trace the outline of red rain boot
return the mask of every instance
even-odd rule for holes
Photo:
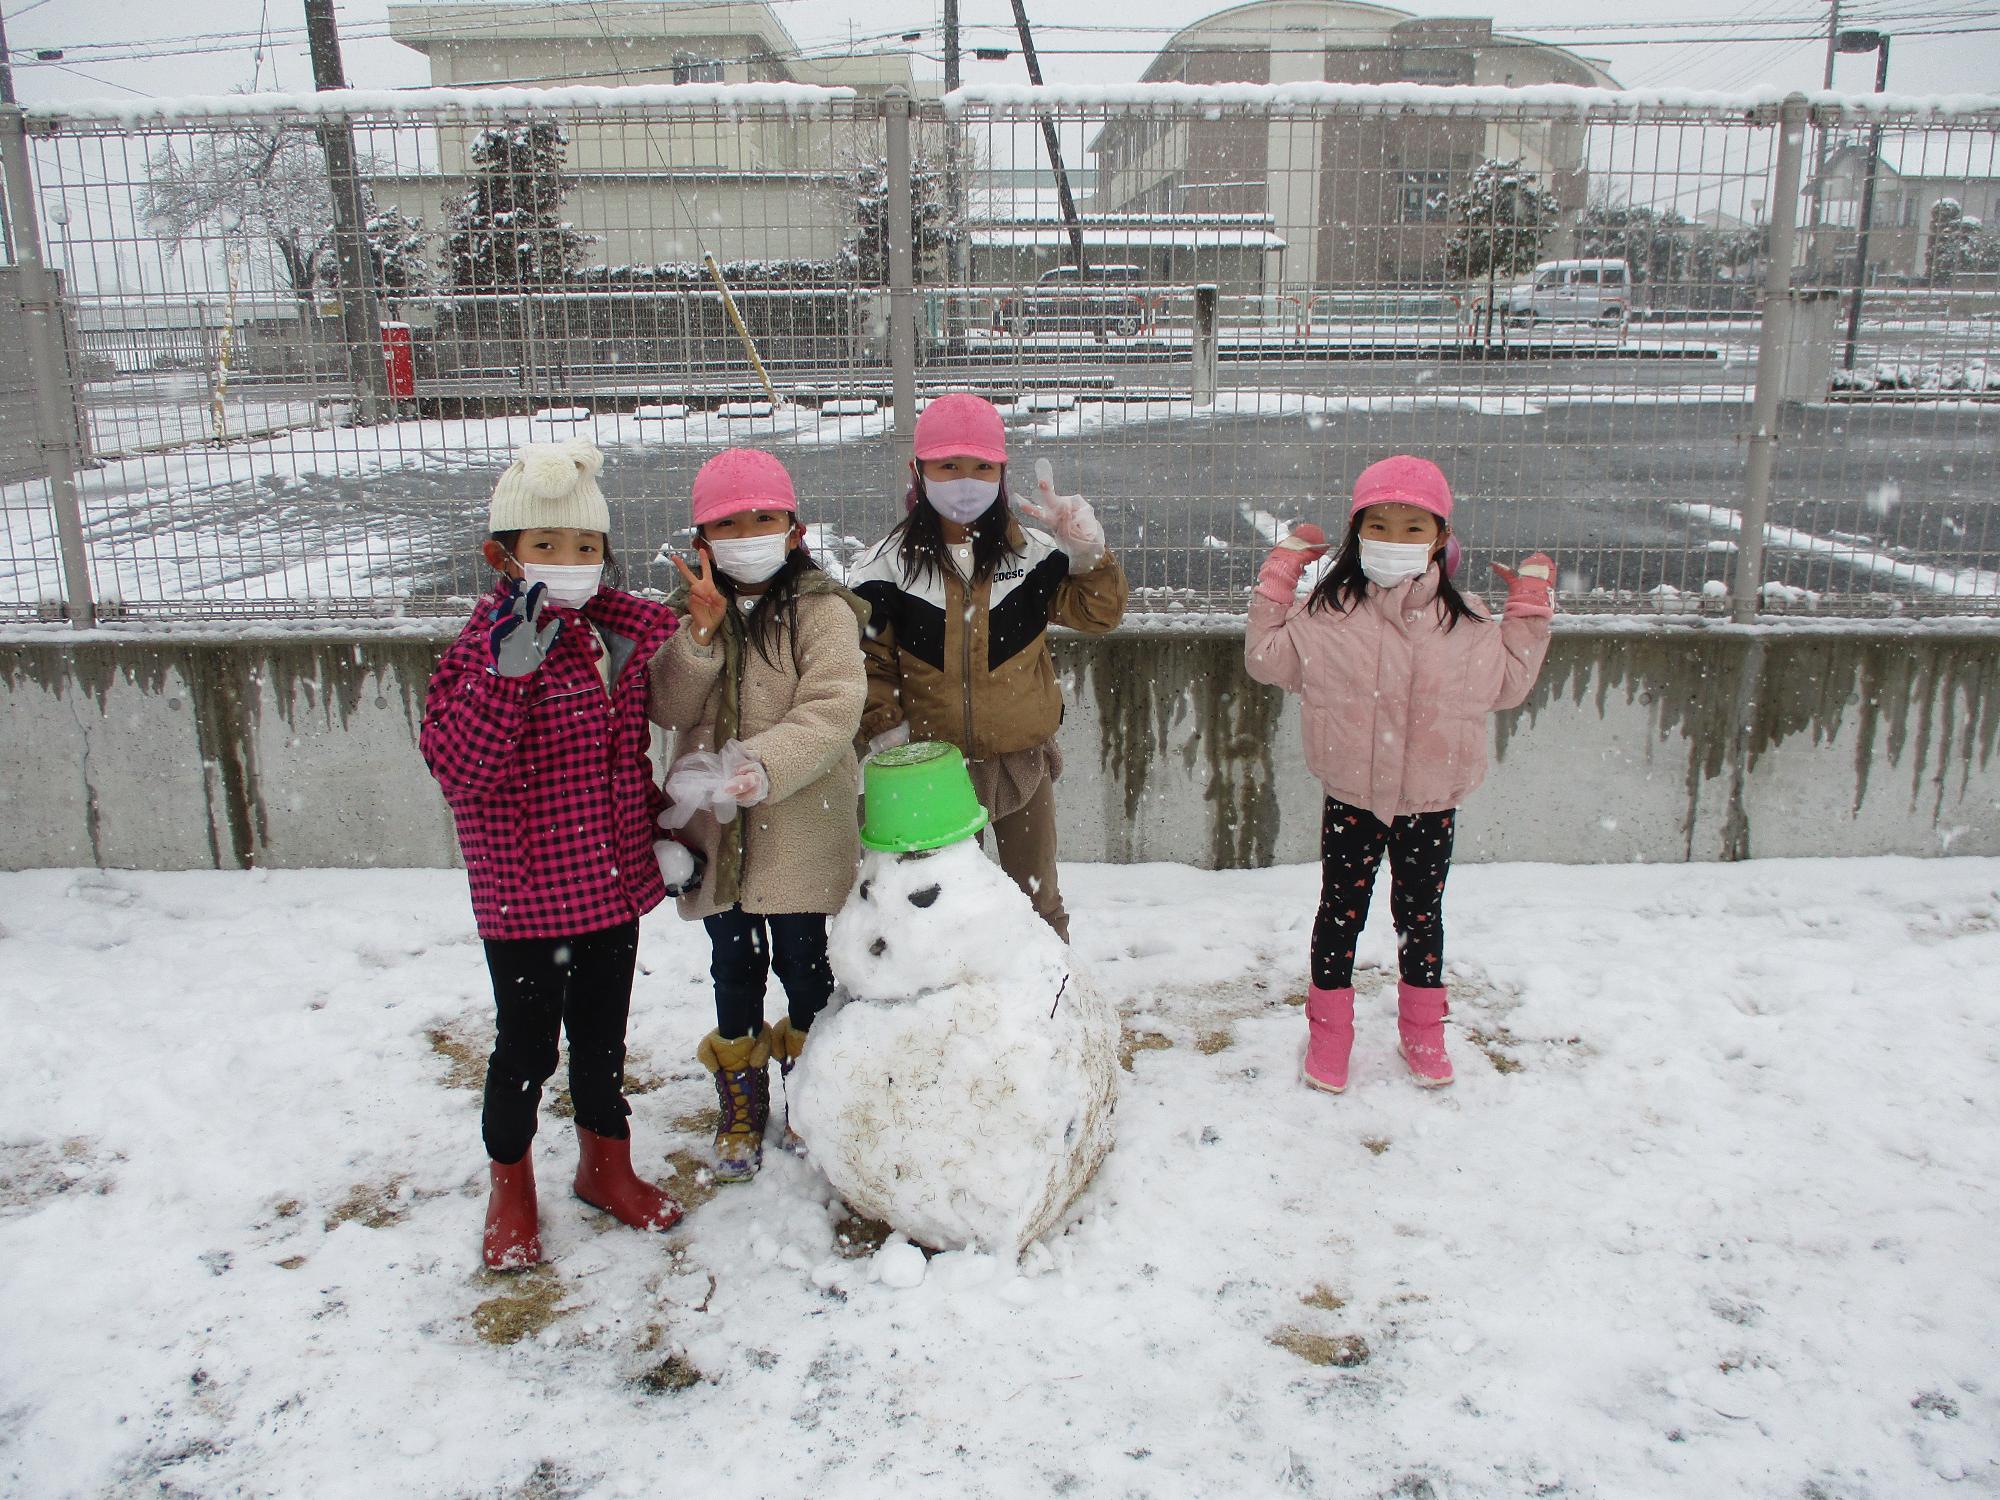
[[[1443,987],[1418,987],[1399,981],[1399,1049],[1415,1082],[1426,1088],[1442,1087],[1453,1083],[1454,1073],[1445,1048],[1443,1021],[1448,1013],[1447,992]]]
[[[1309,1039],[1301,1071],[1302,1079],[1309,1087],[1336,1094],[1345,1090],[1354,1032],[1353,1024],[1354,988],[1327,989],[1311,986],[1305,1007],[1309,1026]]]
[[[631,1140],[605,1137],[578,1125],[579,1161],[573,1188],[578,1199],[610,1214],[631,1227],[656,1231],[668,1229],[683,1216],[681,1208],[666,1192],[636,1177],[630,1161]]]
[[[490,1189],[483,1234],[483,1259],[487,1267],[497,1270],[522,1270],[543,1260],[538,1231],[538,1207],[531,1152],[512,1165],[490,1161]]]

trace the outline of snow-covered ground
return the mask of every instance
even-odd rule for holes
[[[1118,1144],[1070,1223],[1013,1269],[973,1254],[940,1255],[908,1290],[871,1275],[873,1230],[847,1220],[809,1163],[775,1155],[758,1181],[714,1193],[700,1178],[710,1087],[690,1053],[710,1018],[702,933],[666,914],[647,922],[631,1043],[637,1157],[694,1205],[664,1239],[609,1226],[562,1191],[574,1147],[554,1117],[539,1143],[548,1270],[506,1279],[476,1269],[483,1182],[476,1091],[491,999],[457,873],[20,874],[0,881],[0,1490],[23,1496],[173,1494],[609,1496],[671,1494],[1206,1496],[1901,1496],[2000,1492],[2000,1007],[2000,860],[1876,860],[1685,867],[1467,866],[1448,902],[1459,1085],[1433,1095],[1397,1076],[1383,898],[1366,942],[1355,1086],[1336,1099],[1295,1083],[1314,871],[1076,867],[1067,872],[1079,954],[1126,1015]]]

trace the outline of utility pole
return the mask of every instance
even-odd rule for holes
[[[328,171],[334,221],[333,229],[343,333],[356,422],[371,423],[380,420],[387,404],[386,375],[366,232],[366,210],[357,168],[351,121],[324,116],[316,129]],[[315,89],[324,92],[346,89],[332,0],[304,0]]]
[[[1851,371],[1855,366],[1863,297],[1868,273],[1868,248],[1881,151],[1882,130],[1879,114],[1870,128],[1867,165],[1857,224],[1855,277],[1850,304],[1842,367]],[[1853,31],[1844,34],[1845,51],[1877,51],[1875,93],[1885,92],[1889,63],[1891,36],[1885,32]]]
[[[952,290],[965,287],[969,247],[965,244],[964,199],[959,148],[961,129],[958,120],[948,113],[944,119],[944,161],[947,250],[947,293],[945,301],[945,340],[954,345],[959,336],[958,302]],[[960,88],[960,37],[958,0],[943,0],[944,89],[948,95]]]
[[[1040,116],[1045,145],[1056,180],[1060,205],[1069,234],[1079,285],[1086,275],[1086,258],[1081,225],[1068,180],[1057,129],[1051,114],[1044,109]],[[1043,79],[1022,0],[1012,0],[1012,7],[1031,84],[1041,86]]]
[[[1815,164],[1811,189],[1807,262],[1815,279],[1819,270],[1824,226],[1825,176],[1829,154],[1826,129],[1822,127],[1815,132]],[[1833,85],[1841,5],[1841,0],[1829,0],[1830,10],[1822,88],[1830,91]]]

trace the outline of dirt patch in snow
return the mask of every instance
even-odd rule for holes
[[[1119,1047],[1119,1061],[1122,1069],[1129,1072],[1133,1070],[1133,1061],[1137,1053],[1142,1051],[1170,1049],[1174,1045],[1170,1038],[1157,1032],[1126,1029],[1122,1032]]]
[[[847,1259],[858,1259],[870,1257],[884,1244],[893,1231],[889,1224],[850,1212],[835,1225],[836,1243],[839,1255]]]
[[[1300,1297],[1301,1304],[1328,1311],[1338,1311],[1346,1305],[1346,1299],[1322,1283],[1314,1286],[1311,1290]]]
[[[663,1184],[686,1213],[691,1213],[714,1196],[720,1186],[714,1176],[712,1164],[686,1148],[677,1148],[667,1154],[666,1161],[673,1170],[672,1176]]]
[[[1205,1032],[1196,1041],[1195,1048],[1201,1055],[1212,1056],[1228,1049],[1233,1043],[1233,1035],[1227,1028]]]
[[[1287,1327],[1270,1336],[1270,1342],[1313,1365],[1324,1367],[1353,1368],[1366,1362],[1371,1354],[1365,1339],[1356,1334],[1322,1335],[1294,1327]]]
[[[470,1319],[479,1338],[490,1345],[509,1346],[541,1333],[571,1309],[563,1304],[564,1284],[549,1267],[541,1266],[518,1272],[486,1274],[495,1279],[505,1277],[508,1289],[481,1302],[473,1311]]]
[[[71,1137],[58,1142],[43,1140],[0,1146],[0,1219],[33,1212],[57,1196],[78,1192],[102,1195],[112,1190],[116,1180],[109,1169],[124,1158],[116,1153],[101,1152],[92,1141],[82,1137]]]
[[[437,1190],[403,1190],[409,1174],[396,1174],[385,1181],[356,1183],[329,1213],[323,1225],[329,1232],[346,1223],[358,1223],[368,1229],[384,1229],[402,1222],[419,1202],[441,1195]]]

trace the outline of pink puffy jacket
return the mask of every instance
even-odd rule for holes
[[[1510,617],[1496,625],[1473,597],[1467,600],[1480,615],[1447,631],[1436,603],[1436,570],[1388,590],[1370,584],[1366,597],[1347,614],[1331,608],[1308,612],[1303,602],[1285,604],[1253,592],[1246,641],[1246,667],[1251,678],[1299,694],[1306,763],[1331,798],[1367,809],[1386,824],[1396,816],[1453,809],[1483,780],[1487,762],[1487,715],[1523,703],[1539,672],[1549,644],[1550,622],[1544,617]]]

